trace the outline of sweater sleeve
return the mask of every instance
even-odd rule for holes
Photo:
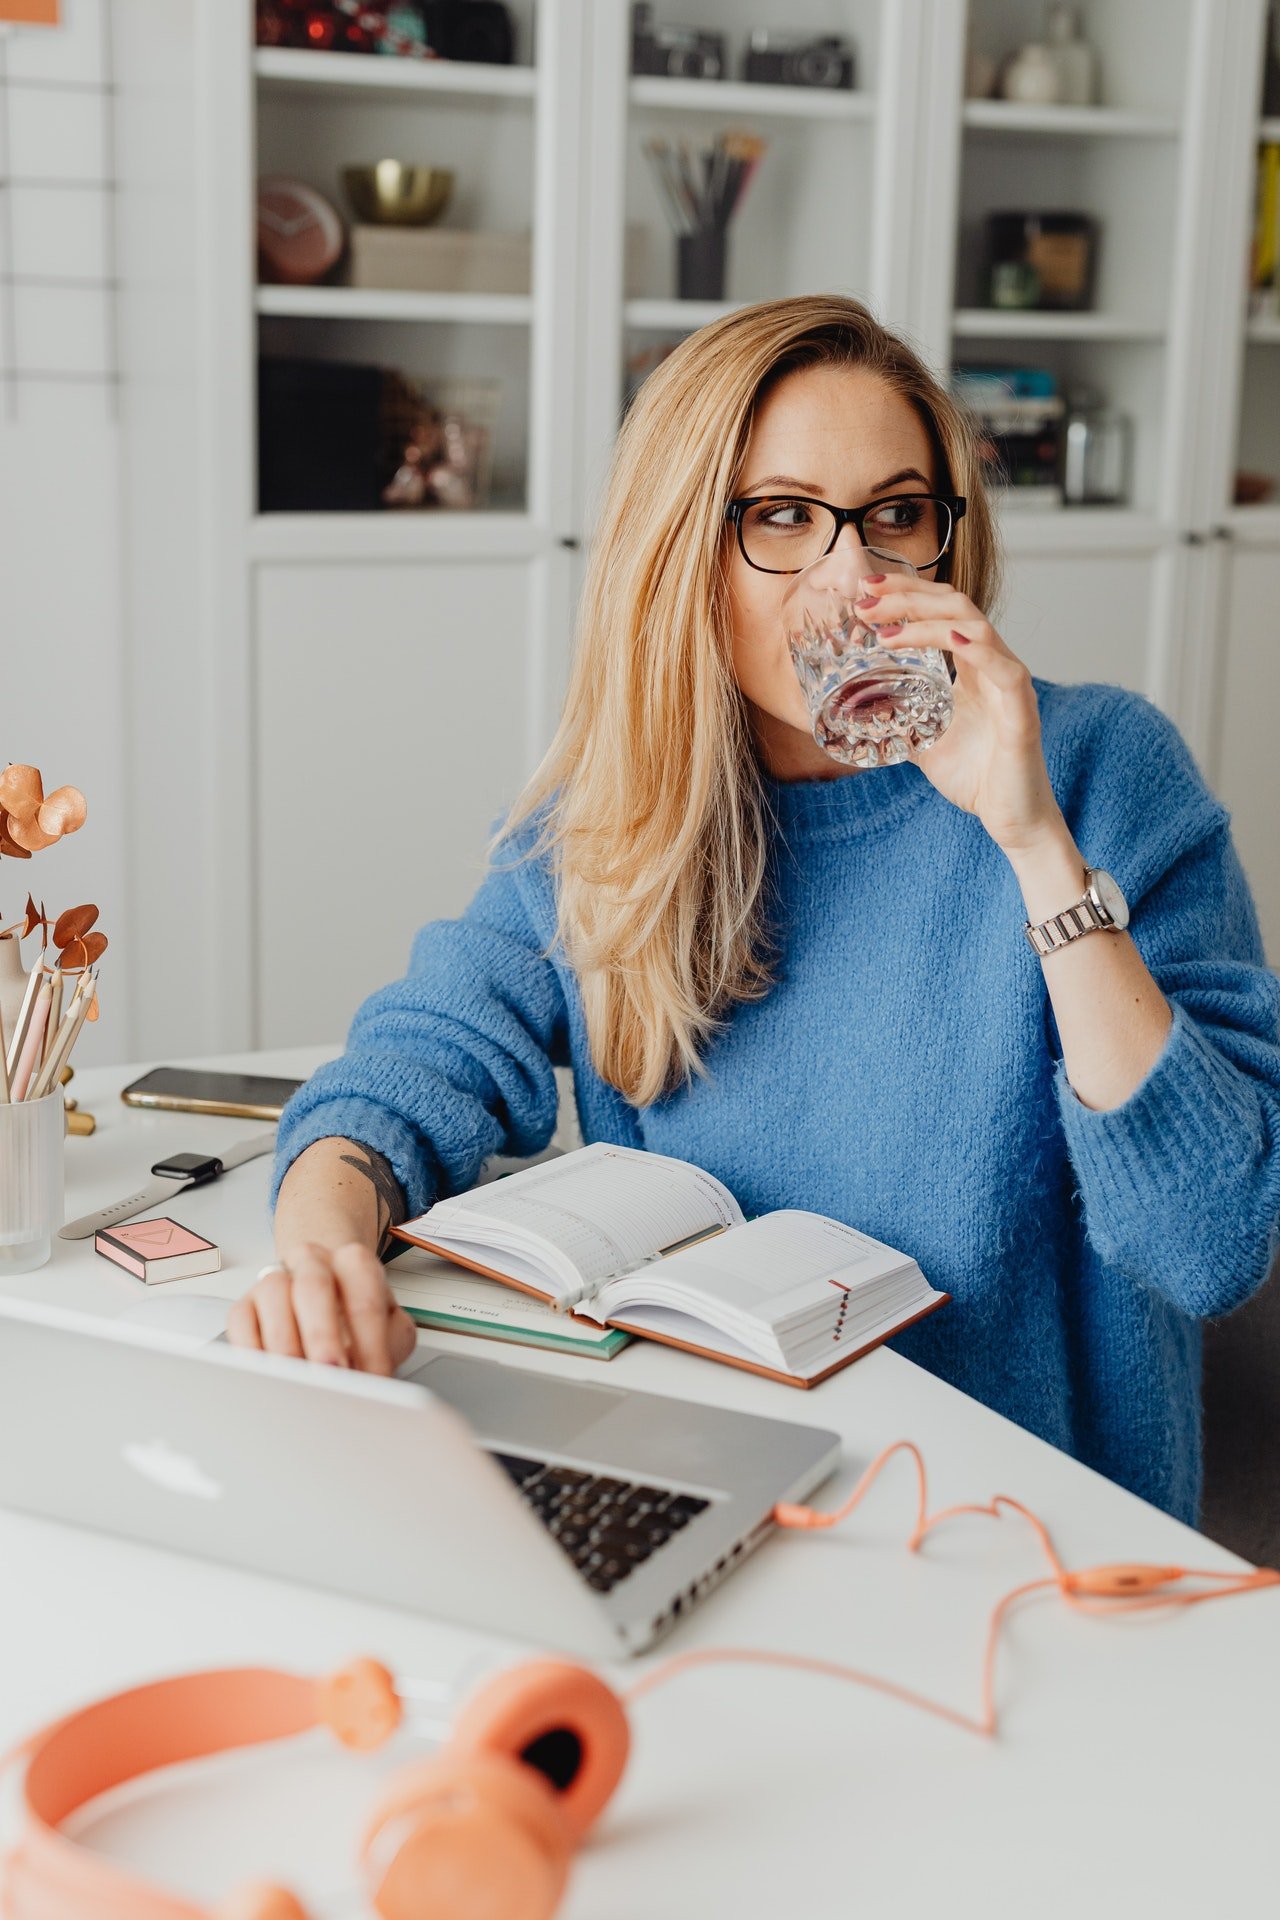
[[[288,1102],[281,1117],[270,1194],[273,1212],[284,1175],[305,1147],[332,1135],[359,1141],[384,1155],[404,1191],[410,1219],[440,1198],[472,1185],[483,1163],[493,1152],[532,1153],[547,1145],[556,1124],[558,1096],[553,1064],[566,1056],[567,1013],[560,977],[529,922],[520,868],[509,864],[509,842],[461,918],[429,922],[414,936],[406,976],[370,994],[355,1013],[342,1057],[319,1068]]]
[[[1059,1111],[1091,1241],[1105,1264],[1157,1292],[1185,1314],[1199,1318],[1225,1314],[1244,1302],[1266,1277],[1280,1243],[1280,982],[1266,967],[1254,904],[1230,837],[1228,817],[1207,792],[1181,740],[1158,715],[1141,723],[1148,749],[1135,761],[1145,780],[1154,764],[1161,790],[1142,821],[1125,821],[1126,796],[1114,796],[1110,809],[1093,808],[1092,837],[1076,837],[1088,856],[1107,866],[1104,810],[1110,812],[1114,846],[1121,849],[1127,828],[1142,836],[1130,869],[1131,936],[1173,1009],[1173,1024],[1157,1062],[1127,1100],[1115,1110],[1094,1111],[1078,1100],[1060,1060],[1055,1075]]]

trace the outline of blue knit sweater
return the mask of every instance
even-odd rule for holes
[[[697,1162],[728,1184],[748,1215],[791,1205],[834,1215],[910,1253],[953,1303],[895,1340],[896,1350],[1177,1516],[1193,1521],[1200,1497],[1200,1321],[1238,1307],[1262,1281],[1277,1247],[1280,1194],[1280,983],[1264,966],[1256,916],[1221,806],[1210,796],[1175,728],[1147,701],[1114,688],[1036,683],[1047,764],[1057,798],[1086,859],[1113,872],[1132,905],[1131,935],[1175,1011],[1171,1033],[1151,1073],[1118,1110],[1095,1112],[1078,1102],[1063,1069],[1040,963],[1023,938],[1024,907],[1010,866],[977,820],[949,804],[911,764],[824,781],[766,782],[778,823],[771,850],[772,920],[782,959],[766,998],[739,1007],[705,1055],[710,1077],[638,1111],[593,1073],[575,976],[548,948],[554,925],[552,881],[537,861],[495,866],[461,919],[430,922],[414,936],[407,977],[372,994],[356,1012],[344,1056],[316,1071],[282,1114],[272,1191],[306,1145],[331,1134],[363,1141],[388,1157],[413,1213],[470,1184],[488,1154],[540,1150],[556,1125],[555,1064],[571,1064],[584,1138],[648,1148]]]

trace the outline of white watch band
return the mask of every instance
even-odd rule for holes
[[[191,1182],[178,1176],[155,1176],[148,1185],[134,1193],[65,1225],[59,1229],[58,1237],[64,1239],[84,1239],[135,1215],[183,1190]],[[277,1129],[273,1127],[239,1143],[216,1156],[221,1162],[223,1174],[238,1165],[272,1151],[276,1142]]]

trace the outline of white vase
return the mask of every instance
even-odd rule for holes
[[[6,1052],[10,1044],[20,1015],[28,984],[28,977],[22,963],[20,942],[17,933],[0,936],[0,1019],[3,1023]]]
[[[1022,48],[1010,61],[1004,70],[1002,88],[1004,99],[1030,105],[1045,105],[1055,103],[1059,97],[1058,72],[1048,47],[1037,44],[1030,44]]]

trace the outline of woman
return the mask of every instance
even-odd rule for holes
[[[996,546],[970,425],[914,354],[852,300],[816,295],[734,313],[689,338],[645,384],[620,435],[583,595],[574,672],[556,741],[498,837],[498,857],[465,915],[420,930],[405,979],[372,995],[356,1013],[345,1056],[317,1071],[284,1111],[273,1191],[278,1264],[235,1309],[233,1339],[385,1372],[409,1351],[413,1329],[391,1301],[376,1254],[388,1225],[471,1183],[488,1154],[541,1149],[556,1121],[555,1063],[572,1063],[583,1135],[692,1159],[725,1181],[749,1215],[789,1204],[833,1215],[909,1252],[954,1302],[896,1340],[896,1349],[1178,1516],[1194,1519],[1200,1484],[1200,1321],[1239,1306],[1266,1276],[1280,1219],[1280,985],[1264,968],[1256,917],[1227,829],[1175,729],[1144,700],[1112,688],[1035,682],[995,629]],[[847,547],[881,630],[949,651],[956,713],[945,736],[898,767],[852,771],[818,748],[782,636],[776,539]],[[1040,960],[1023,933],[1083,900],[1087,863],[1117,876],[1133,930],[1090,929]],[[859,534],[915,561],[918,581],[876,576]]]

